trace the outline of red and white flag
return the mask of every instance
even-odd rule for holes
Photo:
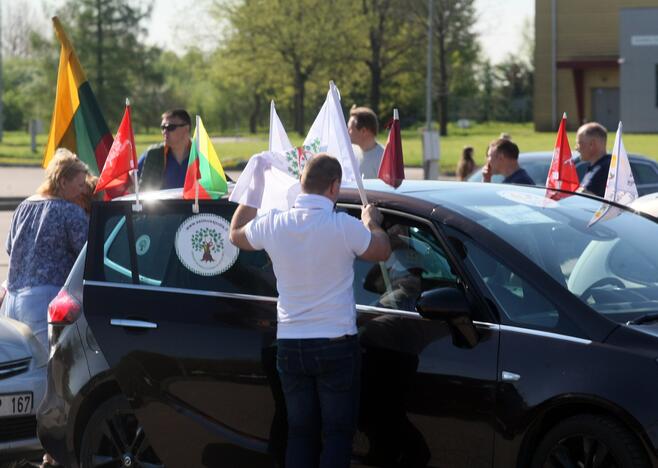
[[[97,193],[103,190],[111,190],[110,198],[125,194],[128,190],[130,186],[130,171],[137,170],[137,160],[133,129],[132,128],[130,106],[127,101],[123,118],[106,159],[94,192]]]
[[[572,155],[566,132],[566,122],[567,118],[566,113],[564,113],[559,127],[551,164],[546,182],[546,188],[574,192],[579,188],[579,180],[575,165],[572,160]],[[569,195],[549,190],[547,196],[554,199],[559,199]]]
[[[404,172],[404,168],[399,119],[398,110],[394,108],[394,116],[390,128],[388,138],[378,172],[378,178],[382,180],[386,183],[396,188],[401,184],[405,177]]]

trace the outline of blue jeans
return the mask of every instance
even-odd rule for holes
[[[57,295],[62,286],[41,285],[43,286],[27,287],[14,292],[7,291],[7,295],[5,298],[4,315],[8,317],[24,323],[31,328],[32,332],[47,352],[49,348],[48,339],[48,314],[47,309],[50,302]]]
[[[357,335],[335,339],[278,339],[277,366],[286,402],[288,423],[288,438],[286,454],[286,468],[346,468],[350,466],[353,438],[357,421],[360,383],[360,351]]]

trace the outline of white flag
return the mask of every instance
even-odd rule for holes
[[[304,143],[304,149],[313,153],[325,152],[338,159],[341,165],[343,175],[342,184],[356,183],[363,202],[366,203],[359,164],[355,156],[348,132],[345,118],[341,107],[338,90],[332,80],[325,102],[310,129]]]
[[[330,81],[330,87],[325,102],[310,129],[302,147],[298,148],[293,147],[276,112],[273,101],[271,105],[269,145],[269,151],[252,156],[239,178],[229,198],[230,201],[258,208],[261,214],[274,208],[285,210],[292,206],[296,197],[301,192],[300,179],[303,168],[307,161],[318,153],[325,152],[338,159],[341,165],[343,174],[342,184],[351,184],[356,182],[363,203],[367,204],[359,164],[354,154],[340,102],[338,91],[334,83]]]
[[[297,151],[292,145],[278,116],[273,101],[271,101],[270,115],[269,151],[253,155],[239,177],[228,200],[257,208],[262,213],[275,209],[285,210],[291,207],[297,195],[300,191],[298,171],[294,164],[289,162]],[[297,165],[296,156],[294,160]]]
[[[604,199],[624,205],[628,205],[633,201],[639,197],[628,157],[622,139],[622,123],[619,122],[611,158]],[[621,213],[620,209],[604,203],[596,212],[588,225],[589,227],[601,219],[612,219]]]

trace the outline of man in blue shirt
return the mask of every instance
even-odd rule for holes
[[[581,126],[578,130],[576,138],[577,144],[576,148],[579,152],[582,160],[589,162],[589,165],[582,179],[578,192],[584,192],[591,193],[600,197],[604,197],[611,159],[611,154],[606,154],[607,134],[607,130],[600,124],[595,122],[591,122]]]
[[[183,187],[187,170],[191,142],[190,138],[191,124],[191,117],[185,109],[173,109],[162,114],[161,128],[164,142],[148,148],[141,156],[138,163],[138,168],[140,179],[140,188],[146,191],[153,190],[176,188]]]
[[[525,170],[519,166],[518,161],[519,150],[518,146],[507,138],[501,138],[492,142],[488,148],[487,157],[487,162],[482,171],[482,178],[483,182],[491,182],[492,175],[496,174],[500,174],[505,177],[502,183],[509,184],[536,185],[535,183]]]

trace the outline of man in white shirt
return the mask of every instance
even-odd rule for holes
[[[288,418],[288,441],[285,466],[292,468],[330,467],[335,468],[349,467],[358,408],[360,367],[360,350],[357,338],[356,311],[352,285],[354,277],[353,263],[356,256],[371,261],[385,261],[390,253],[389,238],[380,226],[382,215],[372,204],[362,208],[361,221],[344,213],[338,213],[333,209],[339,194],[342,171],[338,160],[326,154],[318,154],[304,166],[301,180],[302,192],[291,209],[286,211],[274,210],[256,219],[257,209],[240,204],[231,221],[230,241],[243,250],[265,249],[272,261],[278,289],[277,367],[285,396]]]
[[[360,151],[355,152],[359,161],[363,179],[377,178],[379,169],[384,151],[384,147],[375,140],[378,133],[378,120],[374,111],[367,107],[353,107],[350,112],[350,118],[348,122],[348,131],[352,144],[358,146]]]

